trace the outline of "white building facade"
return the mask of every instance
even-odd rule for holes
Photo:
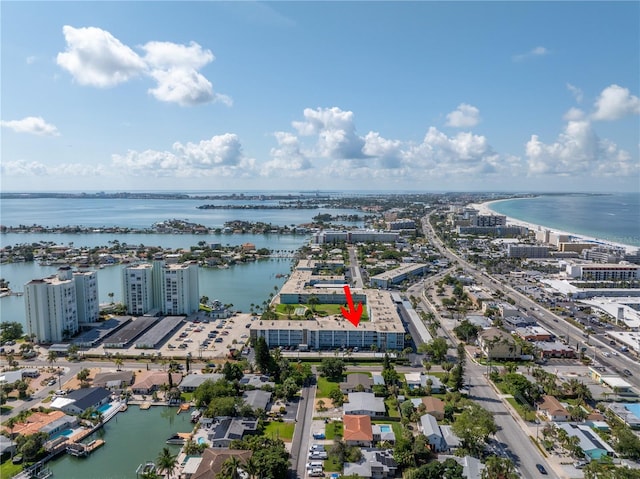
[[[97,275],[96,271],[82,271],[73,273],[73,277],[75,285],[78,317],[78,323],[83,324],[97,322],[99,318],[99,301]]]
[[[152,276],[152,264],[139,264],[123,269],[123,291],[124,303],[129,314],[134,315],[143,315],[154,308],[154,296]],[[160,289],[160,284],[157,288]]]

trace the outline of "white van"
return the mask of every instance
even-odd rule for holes
[[[318,468],[322,470],[323,468],[323,462],[313,461],[307,464],[307,469],[313,470],[314,469],[318,469]]]
[[[314,477],[324,477],[324,473],[322,469],[318,468],[317,468],[310,470],[309,476]]]

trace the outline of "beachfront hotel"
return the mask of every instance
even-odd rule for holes
[[[199,290],[198,267],[196,263],[189,262],[178,264],[167,264],[156,257],[152,265],[148,263],[133,265],[123,269],[122,279],[123,283],[124,303],[129,314],[136,315],[142,315],[157,310],[168,315],[187,315],[199,310]]]
[[[616,264],[587,264],[567,265],[566,269],[566,273],[568,277],[581,280],[592,281],[628,281],[640,279],[640,266],[631,264],[620,263]]]
[[[351,289],[354,304],[361,302],[366,310],[369,321],[361,321],[356,328],[340,315],[307,319],[261,320],[251,325],[251,336],[254,340],[262,336],[269,347],[307,345],[310,349],[321,350],[343,348],[375,349],[379,351],[404,349],[405,330],[390,292],[374,290]],[[347,284],[343,275],[333,274],[326,274],[345,265],[339,261],[324,262],[311,260],[301,260],[281,290],[277,298],[281,304],[308,304],[312,297],[317,298],[320,304],[347,304],[343,286]],[[319,274],[323,270],[325,274]]]
[[[34,335],[37,342],[44,343],[50,343],[59,342],[77,332],[79,328],[79,323],[90,323],[98,320],[98,292],[96,272],[73,272],[69,266],[60,267],[57,274],[46,278],[32,280],[25,284],[24,291],[27,334]]]

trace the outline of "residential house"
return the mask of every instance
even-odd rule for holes
[[[72,391],[65,396],[56,398],[51,402],[50,407],[54,409],[59,409],[69,414],[75,414],[80,415],[90,408],[98,409],[101,406],[109,402],[111,397],[111,392],[105,388],[99,387],[92,387],[88,388],[83,388]]]
[[[433,416],[438,420],[444,420],[444,411],[445,403],[441,399],[431,396],[430,396],[420,398],[422,404],[424,404],[425,408],[424,412]]]
[[[222,417],[216,420],[211,426],[213,430],[208,436],[208,441],[213,448],[228,448],[230,444],[233,440],[241,440],[246,434],[255,434],[257,431],[258,419]]]
[[[426,414],[420,417],[420,429],[422,433],[426,438],[431,449],[435,452],[443,452],[446,448],[446,444],[439,426],[435,417],[429,414]]]
[[[201,458],[190,458],[183,469],[181,477],[185,479],[216,479],[223,470],[223,465],[229,458],[234,457],[238,459],[241,464],[246,462],[253,454],[251,450],[217,449],[208,448],[204,450]]]
[[[135,376],[133,371],[116,371],[114,372],[102,372],[97,374],[92,382],[92,385],[98,387],[103,387],[109,389],[119,389],[130,386],[133,384]]]
[[[484,355],[490,359],[518,359],[521,355],[521,348],[510,334],[497,328],[490,328],[479,333],[478,339],[478,343]]]
[[[373,392],[373,380],[371,376],[367,374],[361,373],[354,373],[352,374],[348,374],[345,382],[341,382],[339,386],[341,391],[346,394],[354,392]]]
[[[454,456],[450,455],[438,455],[438,461],[443,462],[448,459],[452,459],[454,460],[463,467],[462,475],[466,479],[482,479],[482,472],[485,468],[485,464],[482,464],[480,460],[474,457],[467,455],[463,457]]]
[[[579,446],[588,457],[593,460],[598,460],[607,455],[614,455],[613,449],[588,426],[584,425],[579,425],[568,423],[561,423],[556,425],[557,427],[566,431],[570,437],[577,437],[579,441]]]
[[[559,422],[562,421],[568,421],[570,418],[570,414],[567,410],[554,396],[544,395],[542,398],[544,402],[538,405],[538,410],[547,420]]]
[[[436,394],[439,393],[444,392],[444,386],[438,377],[431,375],[426,374],[422,372],[416,373],[405,373],[405,380],[409,389],[412,390],[420,387],[426,389],[430,386],[431,392]]]
[[[17,444],[9,438],[3,435],[0,435],[0,456],[3,456],[4,454],[8,454],[12,457],[15,453],[17,448]]]
[[[269,377],[265,375],[255,374],[246,374],[240,379],[239,384],[243,385],[256,388],[261,389],[266,386],[275,387],[275,383],[269,380]]]
[[[373,434],[371,419],[370,415],[349,415],[345,414],[343,417],[343,438],[346,444],[352,446],[360,446],[371,447],[374,439]]]
[[[368,415],[373,417],[378,416],[384,416],[386,411],[383,398],[378,398],[372,393],[358,392],[348,393],[348,402],[343,405],[344,414],[361,415]]]
[[[190,374],[184,377],[180,383],[178,387],[182,392],[191,392],[195,391],[198,387],[206,381],[210,381],[215,382],[219,380],[224,378],[224,374],[214,373],[207,374]]]
[[[134,394],[148,395],[159,389],[163,385],[169,385],[169,373],[171,376],[171,382],[173,386],[178,386],[182,379],[182,375],[179,373],[171,373],[160,371],[148,371],[140,374],[136,381],[132,386],[131,389]]]
[[[374,443],[377,442],[382,442],[395,443],[396,439],[393,429],[391,424],[372,424],[373,439]]]
[[[394,459],[392,450],[361,449],[362,457],[360,461],[356,463],[346,463],[344,466],[344,476],[350,476],[359,477],[367,479],[389,479],[395,477],[397,470],[397,464]]]
[[[242,397],[245,403],[251,407],[254,411],[258,409],[262,409],[263,411],[267,411],[268,405],[271,399],[272,393],[267,391],[257,389],[255,390],[250,390],[243,393]]]

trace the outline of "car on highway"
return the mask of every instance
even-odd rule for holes
[[[547,475],[547,472],[543,465],[538,463],[537,465],[536,463],[536,467],[541,474],[546,475]]]

